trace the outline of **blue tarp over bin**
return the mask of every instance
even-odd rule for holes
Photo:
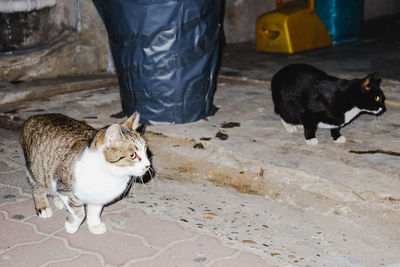
[[[221,16],[222,0],[93,0],[93,1],[107,29],[110,46],[118,76],[122,108],[125,115],[129,115],[137,111],[141,114],[141,122],[147,124],[192,122],[213,115],[216,109],[212,103],[215,90],[215,81],[220,49]]]
[[[364,13],[364,0],[315,0],[315,9],[317,14],[327,29],[331,37],[334,44],[337,45],[359,40],[361,37],[363,25]],[[309,2],[309,0],[298,0],[304,2]]]
[[[315,6],[316,12],[328,30],[335,45],[342,44],[358,40],[361,38],[363,25],[364,4],[364,0],[326,0],[322,1],[316,1]]]

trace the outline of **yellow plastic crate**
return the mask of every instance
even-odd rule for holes
[[[276,0],[277,8],[275,11],[269,12],[258,17],[256,25],[256,50],[264,52],[292,53],[324,47],[333,46],[332,40],[327,30],[322,22],[317,15],[314,8],[314,0],[310,0],[308,4],[302,2],[294,1],[282,4],[281,0]]]

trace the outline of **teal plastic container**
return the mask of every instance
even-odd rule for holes
[[[364,12],[364,0],[315,0],[315,9],[319,17],[327,29],[335,45],[342,44],[358,40],[361,38],[363,28]],[[309,2],[305,0],[301,0],[299,1]]]

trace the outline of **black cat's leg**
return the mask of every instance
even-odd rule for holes
[[[296,125],[287,123],[286,121],[285,123],[285,120],[281,118],[281,122],[284,127],[285,128],[287,132],[291,133],[295,133],[297,132],[297,128]]]
[[[334,128],[330,130],[332,138],[334,139],[334,142],[339,143],[344,143],[346,142],[346,138],[345,137],[341,135],[340,130],[342,128]]]
[[[335,141],[341,136],[340,129],[341,128],[334,128],[330,130],[331,135],[332,137]]]
[[[318,143],[318,141],[316,137],[317,125],[319,124],[315,121],[311,120],[306,120],[303,124],[304,128],[304,132],[306,144],[311,145],[317,145]]]
[[[313,114],[310,112],[305,112],[300,115],[303,125],[304,129],[304,133],[306,144],[311,145],[317,145],[318,141],[316,137],[316,133],[318,125],[318,121],[314,119]]]

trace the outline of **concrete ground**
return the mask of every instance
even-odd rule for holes
[[[63,229],[65,210],[56,211],[52,219],[43,220],[36,217],[30,195],[30,189],[25,177],[21,149],[18,143],[18,128],[23,120],[32,114],[54,112],[62,113],[100,127],[116,121],[109,116],[120,111],[118,87],[109,75],[47,81],[41,83],[1,84],[7,93],[0,96],[0,199],[0,266],[69,266],[73,265],[88,266],[269,266],[372,266],[400,264],[400,137],[399,124],[400,108],[399,53],[399,37],[389,37],[400,22],[399,18],[392,18],[369,26],[363,40],[351,44],[292,55],[261,54],[254,51],[251,44],[230,45],[226,48],[214,103],[221,109],[213,117],[192,124],[153,126],[147,127],[146,138],[153,153],[153,163],[157,173],[156,178],[146,184],[135,184],[126,198],[104,209],[103,218],[109,230],[104,236],[92,236],[84,223],[76,234],[68,236]],[[317,131],[318,146],[306,146],[301,131],[292,135],[285,131],[274,113],[269,87],[270,78],[281,67],[292,62],[308,62],[343,78],[362,77],[373,71],[379,71],[383,78],[382,86],[386,95],[388,111],[378,119],[365,114],[343,129],[342,134],[348,139],[346,144],[333,144],[327,129]],[[38,87],[41,94],[33,94]]]

